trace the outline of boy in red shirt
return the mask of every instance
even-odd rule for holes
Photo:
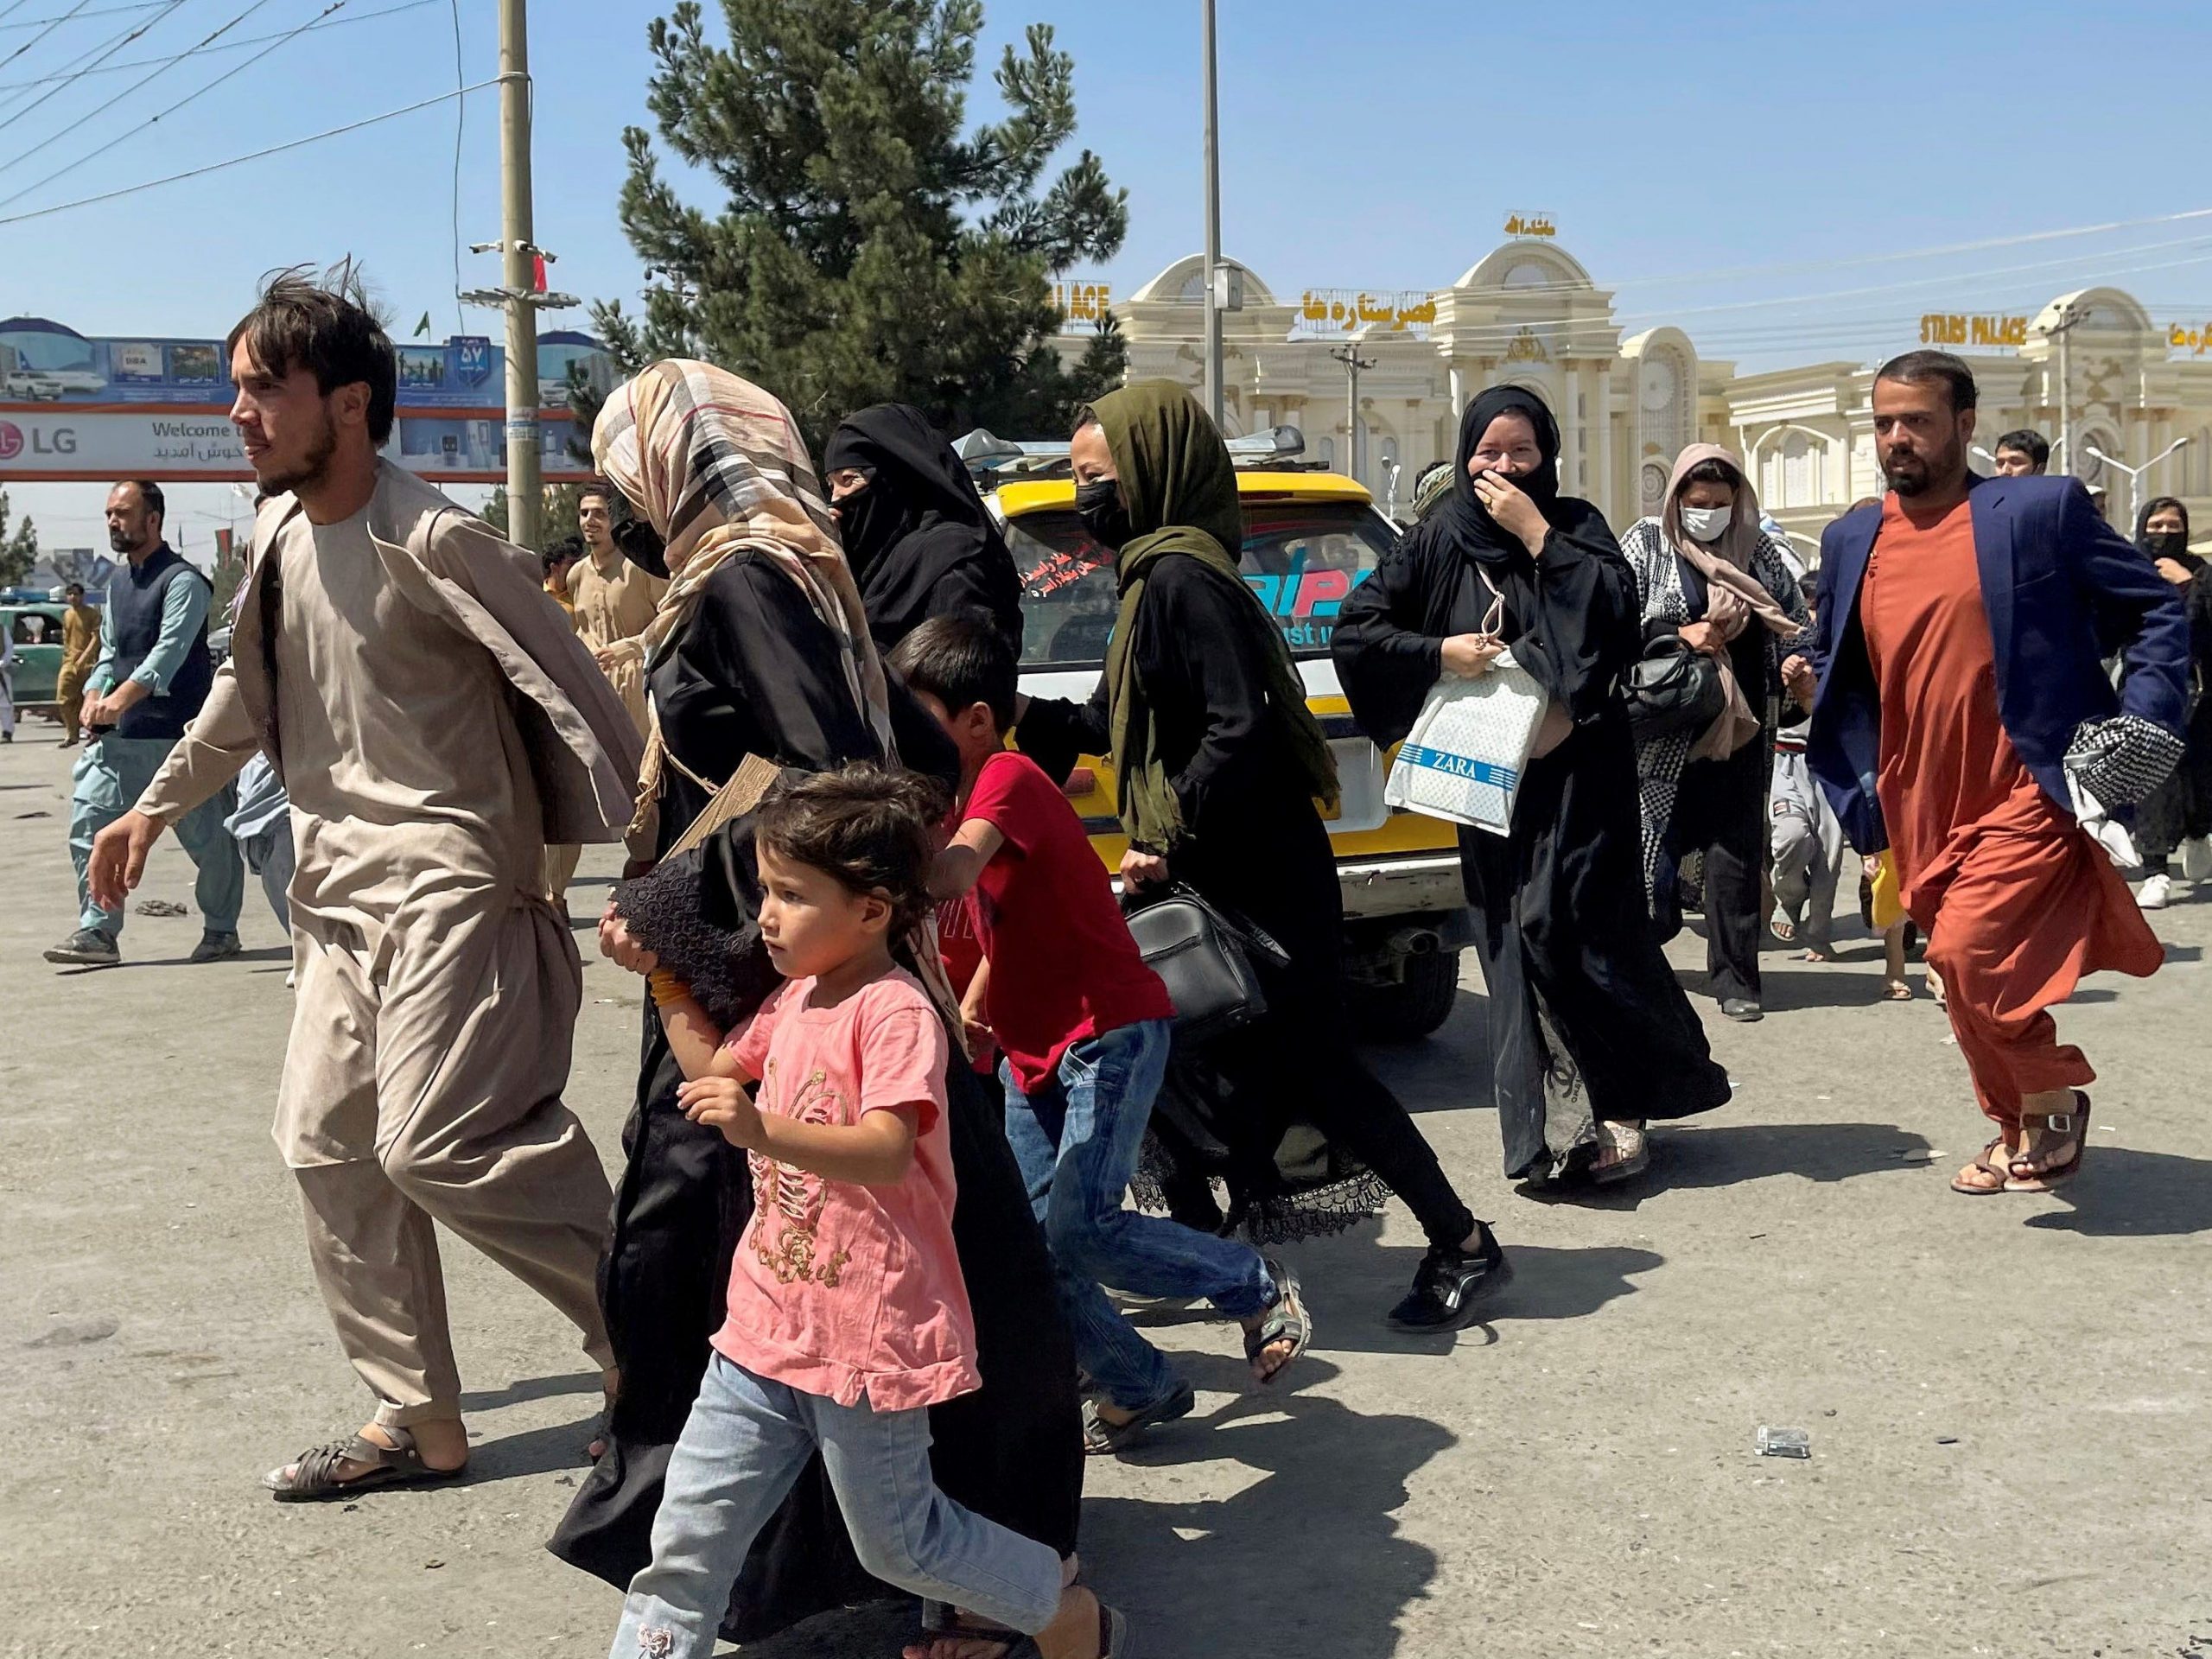
[[[1018,667],[988,618],[959,613],[931,620],[906,638],[888,661],[958,745],[963,771],[953,832],[931,883],[940,899],[970,893],[984,959],[966,999],[971,1024],[986,1024],[1005,1056],[1006,1128],[1051,1248],[1062,1306],[1073,1328],[1078,1360],[1097,1391],[1086,1413],[1086,1446],[1096,1453],[1117,1451],[1149,1427],[1186,1414],[1195,1403],[1192,1388],[1108,1301],[1101,1285],[1159,1298],[1204,1298],[1244,1325],[1246,1353],[1262,1382],[1271,1382],[1310,1342],[1311,1326],[1294,1277],[1249,1246],[1123,1207],[1150,1112],[1166,1071],[1173,1007],[1163,984],[1141,958],[1074,809],[1033,760],[1003,747],[1014,715]]]

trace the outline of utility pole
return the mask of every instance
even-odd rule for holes
[[[1226,422],[1222,312],[1224,302],[1220,219],[1217,52],[1215,0],[1203,0],[1204,162],[1205,175],[1205,385],[1207,411],[1218,430]]]
[[[531,89],[527,64],[526,0],[499,0],[501,130],[502,238],[498,243],[474,245],[473,252],[499,251],[504,259],[500,288],[470,291],[460,296],[465,304],[500,308],[506,311],[505,440],[510,541],[540,551],[542,496],[537,314],[540,308],[572,307],[581,302],[572,296],[537,291],[535,261],[553,258],[533,243],[531,142]]]
[[[2056,337],[2057,343],[2059,438],[2057,447],[2062,455],[2062,468],[2066,475],[2075,475],[2074,454],[2070,442],[2070,412],[2071,409],[2069,339],[2071,332],[2085,320],[2085,312],[2070,302],[2061,307],[2058,317],[2041,331],[2047,338]]]
[[[1328,355],[1345,365],[1347,374],[1347,440],[1346,474],[1357,481],[1361,481],[1359,464],[1358,378],[1362,371],[1376,367],[1377,360],[1361,357],[1356,343],[1347,342],[1344,346],[1330,351]]]

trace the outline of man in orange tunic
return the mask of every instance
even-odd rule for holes
[[[2083,974],[2107,969],[2147,977],[2164,956],[2112,861],[2077,820],[2066,762],[2100,747],[2128,758],[2082,775],[2107,807],[2138,798],[2175,744],[2183,717],[2186,626],[2180,606],[2146,556],[2104,524],[2073,478],[1977,478],[1966,469],[1977,402],[1972,372],[1955,356],[1923,350],[1894,359],[1879,370],[1872,392],[1877,444],[1891,493],[1837,521],[1823,537],[1816,657],[1821,673],[1808,757],[1861,852],[1887,845],[1899,868],[1904,904],[1928,938],[1928,961],[1947,984],[1951,1024],[1995,1138],[1952,1181],[1965,1194],[2049,1190],[2074,1176],[2085,1148],[2092,1069],[2077,1047],[2060,1045],[2049,1007],[2067,999]],[[2124,702],[2102,671],[2103,659],[2124,646],[2131,666]]]

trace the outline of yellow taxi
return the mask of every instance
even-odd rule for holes
[[[1400,532],[1357,481],[1297,460],[1304,443],[1295,429],[1281,429],[1232,442],[1246,530],[1241,560],[1247,582],[1274,618],[1301,672],[1310,703],[1334,750],[1343,799],[1330,827],[1344,899],[1348,974],[1359,1033],[1388,1039],[1427,1036],[1444,1022],[1456,998],[1460,950],[1470,939],[1454,831],[1442,822],[1384,806],[1387,760],[1357,728],[1341,691],[1328,646],[1342,602],[1394,545]],[[977,431],[956,445],[1007,533],[1023,584],[1024,642],[1020,689],[1029,696],[1086,699],[1095,690],[1117,607],[1112,553],[1089,536],[1077,514],[1065,444],[1013,443]],[[1116,868],[1123,850],[1111,766],[1086,756],[1065,785],[1104,863]]]

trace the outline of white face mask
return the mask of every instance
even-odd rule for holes
[[[1685,506],[1681,509],[1681,519],[1685,533],[1700,543],[1712,543],[1724,535],[1732,521],[1734,509],[1731,507],[1699,508]]]

